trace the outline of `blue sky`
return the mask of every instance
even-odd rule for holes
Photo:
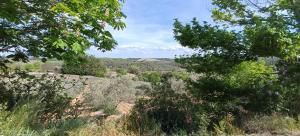
[[[126,58],[172,58],[176,55],[190,54],[193,51],[187,48],[183,48],[180,44],[175,41],[173,37],[173,23],[175,18],[177,18],[183,22],[189,22],[194,16],[200,21],[205,21],[212,22],[210,10],[212,8],[210,0],[126,0],[123,7],[123,11],[128,17],[124,20],[127,26],[124,30],[120,31],[112,31],[113,36],[117,40],[118,44],[116,48],[111,51],[104,53],[93,48],[88,51],[89,54],[99,57]]]

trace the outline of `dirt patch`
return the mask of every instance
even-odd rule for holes
[[[133,109],[134,104],[132,104],[122,101],[124,102],[120,102],[117,107],[117,111],[121,114],[124,115],[129,115],[130,114],[132,107]]]

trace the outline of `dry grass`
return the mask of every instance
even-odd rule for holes
[[[269,116],[257,116],[251,117],[243,121],[243,129],[248,133],[268,133],[272,134],[283,133],[300,132],[300,123],[299,121],[300,117],[297,119],[286,116],[280,115],[273,114],[275,115]]]

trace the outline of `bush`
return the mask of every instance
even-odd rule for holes
[[[297,117],[300,113],[300,100],[299,102],[300,96],[300,61],[292,62],[294,61],[289,62],[281,61],[280,60],[276,66],[277,69],[279,74],[279,79],[284,92],[286,92],[285,96],[284,97],[286,98],[284,104],[285,109],[286,107],[286,113],[294,117]]]
[[[233,90],[231,95],[235,95],[235,97],[239,98],[241,106],[246,110],[258,113],[266,113],[268,114],[274,112],[281,111],[283,106],[283,99],[284,93],[281,89],[278,83],[278,77],[273,73],[275,73],[272,67],[266,66],[264,62],[244,62],[233,68],[232,72],[228,74],[225,78],[225,83],[229,85]]]
[[[64,61],[64,63],[62,66],[62,70],[61,68],[62,73],[67,74],[83,75],[87,75],[100,77],[104,77],[106,72],[106,67],[102,64],[101,60],[91,56],[81,56],[79,57],[78,57],[73,60]]]
[[[288,131],[292,132],[293,131],[299,131],[300,129],[300,123],[299,121],[300,117],[297,117],[296,119],[286,116],[275,114],[273,115],[268,116],[262,115],[256,115],[248,117],[247,118],[243,120],[241,127],[245,132],[250,133],[267,133],[265,132],[272,133],[283,133]]]
[[[196,81],[189,81],[188,89],[195,99],[202,101],[201,107],[203,107],[207,114],[209,114],[211,120],[210,125],[210,129],[216,124],[220,122],[223,118],[229,114],[232,114],[236,119],[234,120],[238,122],[243,115],[252,113],[269,114],[283,110],[283,104],[284,100],[283,97],[284,93],[280,89],[277,78],[274,74],[273,68],[267,66],[262,62],[244,62],[234,67],[228,74],[221,75],[217,74],[211,74],[213,75],[206,74]]]
[[[130,103],[136,99],[137,95],[143,95],[145,91],[149,88],[150,84],[138,81],[135,81],[129,80],[125,77],[118,77],[120,78],[106,79],[108,78],[95,81],[91,84],[90,85],[90,91],[86,94],[83,101],[95,110],[97,111],[102,110],[108,115],[114,114],[117,112],[116,109],[117,105],[121,102],[126,102]]]
[[[184,71],[171,71],[173,72],[169,72],[165,74],[168,75],[177,79],[179,79],[185,81],[189,79],[190,74],[188,72]]]
[[[147,73],[143,73],[140,77],[139,76],[140,80],[153,83],[154,84],[156,84],[160,82],[161,80],[161,74],[158,72],[145,72]]]
[[[140,74],[140,72],[139,67],[135,66],[136,65],[131,65],[128,69],[128,73],[135,74],[136,75]]]
[[[160,130],[168,134],[174,134],[182,131],[190,134],[197,131],[202,130],[206,131],[207,123],[206,117],[192,100],[187,94],[177,93],[177,91],[172,89],[171,85],[168,80],[164,80],[161,84],[155,86],[154,91],[149,94],[148,97],[139,99],[136,103],[129,121],[129,129],[138,130],[141,135],[145,135],[148,131],[144,128],[147,128],[146,124],[151,125],[147,127],[154,128],[156,126],[160,126]],[[139,125],[141,129],[137,129],[138,127]],[[157,125],[153,124],[153,120],[155,124]]]
[[[235,116],[233,116],[229,114],[227,115],[223,118],[223,119],[219,121],[220,122],[214,125],[214,130],[217,135],[240,135],[244,134],[244,131],[236,126],[235,127],[234,120],[235,122],[234,117]]]
[[[64,122],[63,130],[67,129],[67,122],[71,121],[78,116],[72,113],[78,110],[70,105],[71,99],[66,93],[66,85],[61,82],[66,80],[63,76],[51,75],[46,74],[33,76],[29,75],[22,71],[16,71],[11,73],[7,73],[4,75],[0,76],[0,135],[51,135],[55,132],[60,131],[62,128],[58,125]],[[70,85],[73,85],[75,81],[71,81]],[[75,128],[73,121],[73,127]]]
[[[49,121],[59,119],[65,114],[65,109],[68,108],[71,98],[66,95],[64,91],[65,88],[61,82],[63,79],[55,76],[45,75],[38,77],[32,76],[25,73],[21,71],[17,71],[6,75],[6,77],[1,77],[0,84],[0,106],[8,111],[12,111],[16,108],[24,104],[31,103],[37,103],[38,107],[38,112],[36,113],[39,121]]]
[[[294,117],[298,117],[299,114],[300,116],[300,100],[299,102],[300,98],[300,84],[298,85],[294,85],[287,87],[286,86],[283,90],[284,93],[285,91],[284,101],[285,113],[286,113],[291,116]]]
[[[48,122],[49,123],[41,122],[40,122],[36,124],[31,123],[34,122],[36,118],[38,118],[36,113],[40,110],[36,108],[39,107],[38,104],[32,103],[27,103],[15,109],[11,112],[0,111],[0,135],[11,136],[39,136],[66,135],[70,134],[70,132],[74,131],[80,128],[85,125],[87,121],[84,119],[76,118],[78,119],[60,120],[54,123]]]
[[[117,69],[116,70],[116,71],[118,75],[119,76],[126,75],[127,74],[127,70],[123,68],[119,68]]]

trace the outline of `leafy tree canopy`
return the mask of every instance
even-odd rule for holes
[[[63,59],[78,54],[83,54],[86,49],[92,46],[94,46],[103,51],[111,50],[117,44],[112,35],[106,28],[109,26],[115,29],[122,29],[126,26],[122,20],[126,16],[121,12],[121,8],[123,0],[29,0],[5,0],[0,2],[0,6],[1,10],[0,15],[0,53],[9,53],[9,56],[1,58],[0,64],[4,65],[9,60],[6,58],[11,58],[16,61],[27,61],[28,56],[32,56],[46,58],[54,58]]]
[[[276,57],[282,60],[291,62],[296,60],[300,53],[300,0],[267,0],[263,1],[253,0],[234,0],[230,1],[224,0],[212,0],[215,7],[212,11],[213,17],[216,22],[221,24],[223,26],[213,26],[206,23],[201,24],[194,19],[190,24],[184,25],[176,19],[174,26],[175,39],[180,42],[183,46],[191,48],[199,51],[199,53],[185,59],[184,58],[180,60],[187,68],[191,68],[197,72],[224,72],[243,61],[250,60],[255,60],[259,57]]]
[[[206,107],[208,112],[213,114],[213,119],[218,119],[228,113],[232,113],[238,116],[240,113],[255,112],[270,113],[280,111],[287,111],[294,114],[299,113],[295,108],[290,108],[299,106],[295,102],[300,96],[299,66],[300,48],[300,0],[212,0],[214,7],[212,11],[212,17],[217,25],[211,25],[206,22],[201,23],[194,19],[188,24],[183,24],[177,19],[174,24],[174,31],[175,39],[183,46],[193,49],[198,52],[189,56],[183,56],[176,60],[190,71],[201,73],[201,77],[195,81],[191,81],[187,82],[190,93],[196,98],[203,101],[202,106]],[[263,62],[257,61],[262,59],[265,60],[271,59],[275,60],[276,65],[270,66]]]

